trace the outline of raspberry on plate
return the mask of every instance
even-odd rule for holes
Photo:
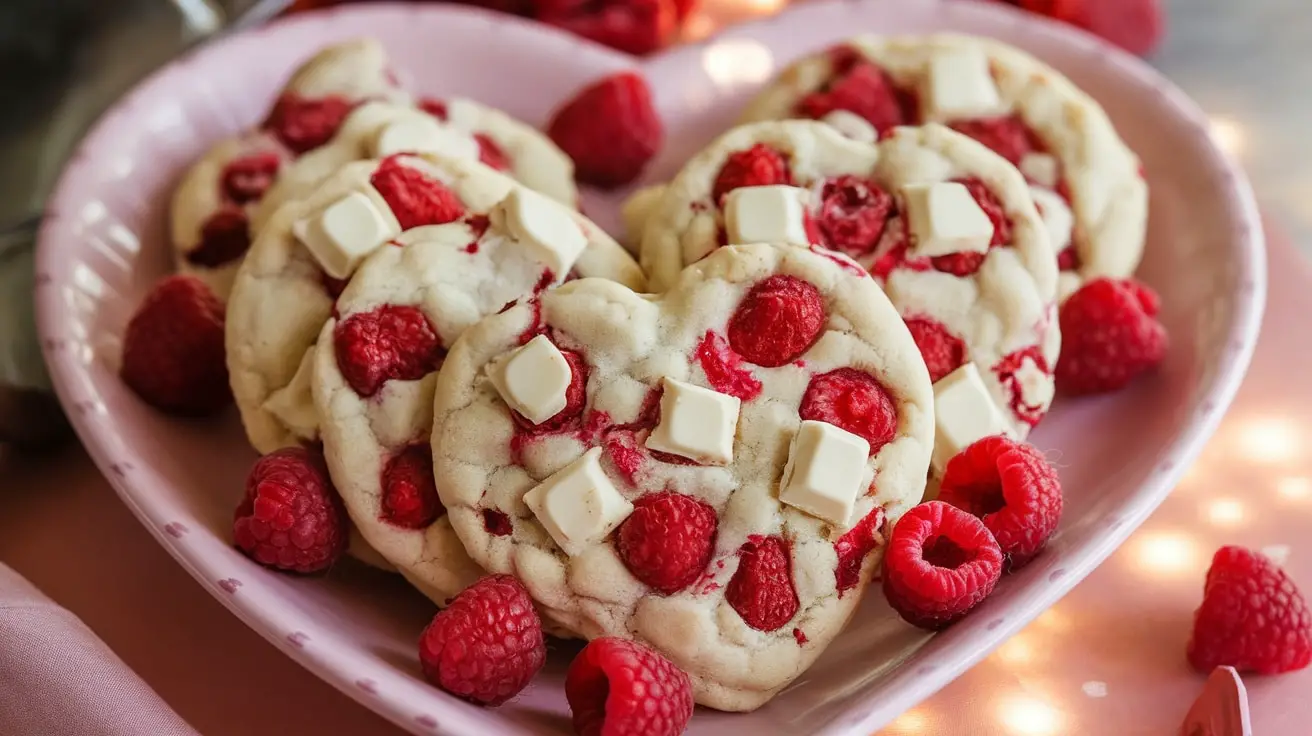
[[[299,573],[317,573],[328,569],[345,551],[349,535],[346,513],[326,471],[322,458],[303,448],[293,447],[279,450],[264,456],[255,463],[247,477],[245,497],[235,512],[233,531],[236,546],[258,563],[274,568]]]
[[[1004,436],[993,436],[977,441],[950,460],[941,483],[938,499],[980,518],[996,540],[1006,560],[1007,570],[1020,569],[1041,550],[1059,523],[1063,506],[1063,498],[1057,472],[1033,446],[1017,442]]]
[[[548,136],[574,160],[579,181],[607,188],[623,186],[635,180],[659,149],[663,138],[663,126],[654,107],[651,92],[645,80],[636,72],[620,72],[604,78],[583,89],[556,111],[547,127]]]
[[[1168,345],[1167,331],[1156,318],[1159,308],[1159,297],[1150,287],[1131,279],[1119,280],[1100,278],[1083,286],[1062,305],[1059,317],[1063,343],[1055,373],[1057,389],[1065,393],[1075,395],[1109,392],[1124,388],[1135,378],[1157,366],[1165,356]]]
[[[419,644],[419,659],[426,678],[436,686],[453,695],[481,705],[497,706],[512,698],[525,688],[545,663],[546,651],[541,624],[528,592],[518,580],[509,575],[489,575],[476,582],[457,595],[447,608],[437,614],[423,632]]]
[[[931,501],[912,508],[894,526],[884,557],[883,587],[888,603],[909,623],[928,630],[943,629],[963,617],[991,593],[1001,575],[1003,559],[998,543],[980,520],[957,508],[941,501]]]
[[[1187,653],[1191,665],[1203,673],[1220,666],[1231,666],[1240,671],[1273,674],[1303,669],[1312,663],[1312,616],[1300,592],[1285,572],[1265,556],[1238,546],[1226,546],[1218,550],[1207,573],[1202,604],[1197,611]]]
[[[685,730],[694,710],[689,676],[655,651],[635,641],[613,637],[603,637],[591,641],[573,660],[566,674],[565,692],[571,711],[575,732],[581,736],[676,736]]]
[[[193,276],[175,275],[160,280],[146,296],[129,322],[124,335],[121,374],[123,381],[147,403],[170,414],[196,416],[212,414],[226,406],[231,400],[225,357],[225,319],[223,305],[203,282]]]

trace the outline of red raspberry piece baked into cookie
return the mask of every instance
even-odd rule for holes
[[[437,493],[433,478],[431,450],[426,443],[410,445],[387,461],[383,471],[381,504],[383,521],[407,529],[422,529],[428,527],[445,512]]]
[[[176,275],[159,281],[141,302],[125,329],[120,375],[125,383],[146,402],[167,413],[188,416],[208,415],[221,410],[231,401],[225,357],[224,339],[225,327],[223,306],[204,283],[192,276]]]
[[[348,526],[345,512],[328,476],[321,456],[302,448],[285,448],[264,456],[254,464],[247,478],[245,496],[235,512],[233,531],[235,545],[253,559],[266,566],[297,573],[317,573],[328,569],[345,551],[348,538]]]
[[[911,509],[894,526],[884,558],[883,587],[888,602],[908,623],[929,630],[943,629],[968,614],[973,608],[990,595],[1001,575],[1003,556],[996,541],[981,521],[960,509],[939,501],[931,501]]]
[[[780,275],[770,277],[752,287],[737,308],[729,322],[727,334],[730,346],[748,361],[764,367],[777,367],[792,362],[812,346],[822,333],[827,317],[823,298],[814,285],[795,277]]]
[[[378,392],[385,382],[393,380],[408,381],[420,378],[438,367],[443,356],[442,341],[422,311],[414,307],[385,305],[373,311],[355,314],[339,323],[333,336],[338,365],[349,385],[361,396],[368,397]]]
[[[249,221],[245,213],[239,208],[228,206],[217,211],[204,222],[201,228],[199,244],[194,248],[183,255],[187,263],[199,267],[214,269],[240,260],[250,247]]]
[[[602,79],[581,90],[554,113],[547,127],[547,135],[573,159],[580,181],[607,188],[622,186],[636,179],[663,143],[663,126],[655,109],[650,90],[645,80],[635,72],[621,72]]]
[[[758,537],[750,537],[739,551],[739,565],[726,590],[725,599],[750,627],[763,631],[775,631],[790,622],[798,611],[799,604],[791,569],[791,556],[787,542],[778,537]]]
[[[1164,359],[1168,345],[1167,331],[1158,320],[1159,298],[1151,288],[1134,280],[1097,279],[1085,285],[1062,305],[1059,319],[1063,335],[1063,348],[1056,369],[1057,388],[1063,392],[1076,395],[1111,392],[1124,388],[1138,376],[1154,368]]]
[[[650,587],[666,595],[675,593],[691,584],[703,574],[712,554],[718,520],[714,509],[707,504],[689,496],[672,492],[661,492],[637,498],[633,503],[634,511],[618,528],[617,550],[625,565],[637,578]]]
[[[896,436],[898,419],[894,400],[876,378],[867,373],[851,368],[840,368],[831,372],[814,376],[807,387],[798,411],[802,419],[827,422],[863,438],[869,445],[872,455]]]
[[[566,673],[565,694],[570,707],[575,732],[581,736],[677,736],[684,732],[693,714],[694,703],[688,675],[654,650],[636,641],[615,637],[603,637],[590,642],[574,659]]]
[[[905,320],[930,373],[931,382],[936,382],[945,377],[966,363],[967,348],[962,340],[949,332],[940,322],[931,318],[912,317]]]
[[[757,144],[728,155],[716,176],[711,192],[711,199],[715,202],[722,202],[725,194],[739,188],[792,183],[787,159],[779,152],[764,144]]]
[[[910,123],[914,119],[911,100],[884,71],[866,59],[856,50],[848,46],[838,46],[823,54],[831,67],[828,76],[819,89],[804,96],[795,104],[798,116],[821,120],[835,111],[846,111],[859,116],[880,132],[892,127]]]
[[[458,196],[441,182],[426,176],[418,169],[404,165],[399,157],[390,157],[382,161],[370,179],[370,183],[380,194],[398,220],[403,231],[426,225],[436,225],[454,222],[465,215],[465,210]]]
[[[825,181],[821,193],[821,203],[815,215],[815,223],[824,245],[855,257],[871,253],[878,245],[894,207],[893,198],[874,181],[855,176],[845,175]]]
[[[268,130],[293,153],[300,154],[319,147],[328,142],[354,107],[355,103],[343,97],[335,96],[307,99],[293,93],[284,93],[277,101],[262,127]]]
[[[246,204],[259,199],[272,184],[282,164],[282,157],[274,152],[259,152],[232,161],[225,166],[221,175],[221,183],[223,194],[227,199],[237,204]]]

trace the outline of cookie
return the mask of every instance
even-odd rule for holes
[[[434,386],[443,354],[467,327],[518,299],[544,289],[572,273],[573,259],[584,250],[594,253],[582,274],[619,279],[640,288],[631,258],[597,228],[586,224],[569,208],[518,186],[481,221],[421,227],[406,231],[393,242],[401,247],[382,247],[366,258],[339,297],[314,349],[313,392],[321,438],[331,475],[355,524],[369,543],[441,605],[482,575],[454,533],[434,486],[430,445]]]
[[[1087,281],[1100,277],[1124,278],[1132,275],[1141,259],[1147,224],[1147,188],[1138,159],[1122,140],[1101,106],[1057,71],[1028,53],[994,40],[953,34],[899,37],[858,36],[828,50],[795,61],[745,108],[743,123],[797,117],[823,119],[861,138],[886,133],[891,126],[935,122],[947,125],[979,140],[1020,168],[1029,183],[1050,231],[1061,265],[1060,290],[1063,299]]]
[[[785,245],[755,244],[722,248],[685,271],[664,295],[641,295],[608,280],[582,279],[529,298],[467,330],[448,353],[436,387],[433,436],[435,480],[449,519],[473,559],[488,570],[517,575],[540,604],[547,619],[588,638],[620,636],[648,642],[690,675],[698,703],[744,712],[758,707],[802,673],[841,630],[857,606],[875,568],[886,526],[922,498],[933,437],[932,388],[912,337],[874,281],[827,255]]]
[[[1026,183],[1014,167],[978,142],[940,125],[895,128],[878,143],[859,142],[818,121],[788,120],[748,124],[730,131],[691,159],[666,188],[648,221],[641,257],[655,289],[662,288],[680,268],[714,251],[720,243],[775,239],[847,255],[841,261],[875,276],[906,321],[922,350],[933,381],[970,392],[973,407],[984,411],[977,427],[951,429],[952,417],[941,417],[935,475],[968,440],[999,432],[1021,439],[1046,413],[1053,395],[1053,370],[1061,343],[1056,314],[1057,265],[1043,224]]]

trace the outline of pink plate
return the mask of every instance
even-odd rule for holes
[[[537,682],[512,704],[490,711],[456,701],[425,684],[418,671],[414,641],[433,608],[398,580],[345,563],[325,578],[300,578],[267,572],[229,547],[231,514],[253,454],[244,443],[234,412],[210,424],[170,421],[141,404],[116,379],[117,337],[142,294],[170,267],[164,224],[170,187],[185,166],[215,140],[256,122],[293,65],[327,42],[364,34],[380,36],[421,93],[470,95],[535,123],[584,82],[637,61],[518,19],[455,7],[370,4],[292,18],[209,46],[150,77],[101,120],[67,168],[46,215],[37,262],[39,328],[59,395],[87,448],[130,508],[178,561],[239,617],[308,668],[398,724],[420,733],[569,733],[570,725],[560,683],[574,645],[562,644]],[[1141,63],[1087,36],[990,3],[922,0],[915,2],[820,2],[642,62],[672,137],[651,178],[669,176],[680,161],[732,120],[744,99],[786,61],[858,31],[921,32],[951,29],[998,37],[1045,57],[1105,103],[1126,139],[1142,155],[1152,188],[1151,235],[1142,275],[1161,292],[1173,349],[1159,374],[1116,396],[1061,404],[1033,439],[1059,462],[1068,504],[1062,528],[1043,557],[1010,579],[970,619],[933,638],[899,623],[874,591],[850,628],[808,673],[770,704],[750,716],[698,711],[690,733],[869,733],[951,680],[1053,603],[1105,558],[1161,502],[1218,424],[1247,367],[1265,299],[1265,268],[1261,227],[1248,183],[1209,137],[1208,121],[1182,93]],[[588,209],[603,225],[615,225],[617,197],[589,196]]]

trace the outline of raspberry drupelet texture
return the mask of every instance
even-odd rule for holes
[[[388,460],[383,470],[381,481],[381,517],[388,523],[406,529],[425,529],[446,512],[439,498],[434,481],[432,454],[428,443],[418,443],[409,446]]]
[[[895,437],[898,424],[897,411],[892,398],[878,380],[868,374],[853,368],[841,368],[813,377],[802,399],[799,412],[802,419],[827,422],[863,438],[869,443],[872,456]]]
[[[414,306],[384,305],[371,311],[354,314],[338,323],[334,330],[334,346],[338,366],[346,382],[362,397],[374,396],[388,380],[417,380],[436,370],[445,354],[439,337],[423,312]]]
[[[931,318],[907,318],[905,322],[924,360],[929,371],[931,383],[936,382],[965,364],[967,356],[967,349],[964,341],[949,332],[943,324]]]
[[[1157,319],[1160,301],[1154,291],[1138,281],[1101,278],[1086,283],[1062,305],[1059,317],[1063,343],[1055,374],[1057,388],[1064,393],[1074,395],[1109,392],[1123,388],[1140,375],[1154,368],[1164,359],[1168,346],[1167,331]]]
[[[888,221],[894,210],[893,197],[872,180],[850,175],[844,175],[827,180],[821,188],[820,201],[814,220],[821,241],[828,247],[853,256],[860,256],[873,252],[878,245]]]
[[[762,143],[757,143],[749,148],[735,152],[729,155],[718,173],[712,187],[712,198],[716,204],[722,203],[724,195],[733,190],[744,187],[792,184],[792,179],[788,162],[782,153]]]
[[[396,155],[383,160],[370,178],[370,183],[379,193],[389,206],[403,230],[429,225],[445,224],[458,220],[465,215],[464,205],[457,195],[444,184],[405,164]]]
[[[281,449],[260,458],[252,468],[247,478],[245,496],[235,512],[233,533],[236,546],[254,560],[266,566],[297,573],[317,573],[328,569],[345,551],[349,535],[346,512],[328,476],[322,457],[304,448],[295,447]]]
[[[664,129],[653,103],[651,92],[644,78],[634,72],[621,72],[604,78],[583,89],[556,111],[547,127],[547,136],[574,160],[578,180],[597,186],[608,188],[623,186],[637,179],[662,144]]]
[[[895,86],[887,74],[865,58],[856,50],[847,46],[837,46],[829,51],[832,68],[830,79],[819,89],[803,97],[797,104],[796,111],[802,117],[821,119],[833,111],[842,110],[856,114],[867,121],[881,133],[895,126],[911,123],[914,117],[912,99]]]
[[[763,631],[774,631],[786,625],[797,613],[800,603],[794,586],[791,555],[788,543],[779,537],[753,535],[739,550],[739,565],[725,591],[725,599],[750,627]]]
[[[612,637],[603,637],[591,641],[577,656],[567,671],[565,686],[566,699],[571,709],[574,731],[581,736],[676,736],[685,730],[693,711],[691,684],[687,674],[654,650],[636,641]]]
[[[665,595],[673,594],[689,586],[704,573],[713,551],[718,522],[715,512],[708,504],[686,495],[666,491],[644,496],[634,501],[635,510],[618,528],[616,548],[625,566],[643,583]]]
[[[827,316],[823,297],[815,286],[799,278],[786,275],[773,275],[756,284],[750,289],[729,320],[727,334],[730,346],[746,360],[764,367],[778,367],[796,360],[818,340],[824,329]]]
[[[1001,576],[1003,561],[1002,553],[996,541],[980,520],[957,508],[940,501],[929,501],[913,508],[901,517],[893,528],[884,557],[883,588],[888,602],[908,623],[929,630],[943,629],[966,615],[990,594]]]
[[[224,307],[205,284],[195,277],[175,274],[158,282],[146,296],[129,322],[124,335],[120,374],[124,382],[147,403],[167,413],[184,416],[200,416],[212,414],[227,406],[231,399],[225,356]]]

